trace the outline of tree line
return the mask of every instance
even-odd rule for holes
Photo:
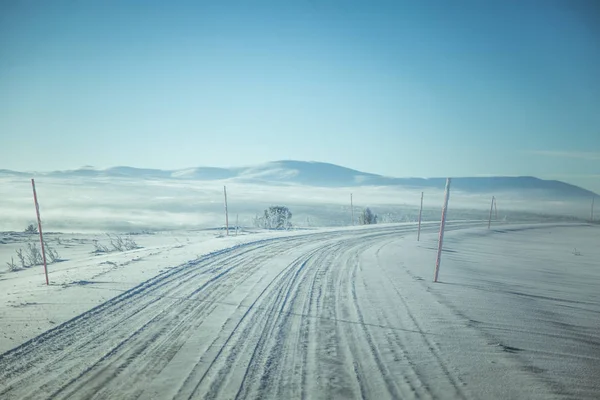
[[[254,220],[254,226],[260,228],[278,230],[287,230],[293,228],[292,219],[292,213],[288,207],[284,206],[270,206],[269,208],[265,209],[263,213],[256,216]],[[378,216],[375,214],[367,207],[361,211],[358,217],[358,221],[360,225],[366,225],[377,224]]]

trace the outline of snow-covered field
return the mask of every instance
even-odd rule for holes
[[[0,274],[0,352],[0,398],[471,398],[597,398],[600,394],[600,268],[600,227],[581,224],[496,225],[491,231],[478,222],[451,222],[448,227],[439,284],[431,282],[435,257],[437,224],[426,224],[418,243],[415,224],[389,224],[370,227],[308,230],[280,233],[246,231],[235,237],[226,237],[214,230],[164,232],[134,236],[141,249],[94,255],[93,239],[106,240],[100,234],[49,235],[49,239],[67,260],[50,266],[50,287],[45,285],[41,267]],[[12,252],[25,240],[21,234],[4,234],[0,257]]]

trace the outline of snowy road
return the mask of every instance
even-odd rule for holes
[[[244,398],[462,398],[507,397],[547,398],[549,392],[530,376],[518,370],[508,354],[490,343],[461,317],[449,312],[448,306],[415,282],[417,278],[392,257],[402,245],[402,235],[414,233],[414,226],[396,226],[362,230],[321,233],[264,240],[220,251],[170,270],[0,356],[0,398],[157,398],[199,399]],[[450,224],[448,229],[457,229],[466,224]],[[470,384],[476,376],[481,384]]]

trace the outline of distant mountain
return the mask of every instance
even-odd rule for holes
[[[24,172],[20,172],[3,169],[0,169],[0,177],[3,176],[14,176],[25,177],[31,175]]]
[[[203,167],[175,170],[144,169],[122,166],[105,169],[97,169],[88,166],[75,170],[31,174],[0,169],[0,176],[42,176],[71,178],[76,177],[85,178],[163,179],[212,181],[210,180],[231,180],[238,182],[275,185],[298,184],[325,187],[379,186],[399,186],[420,189],[434,188],[443,189],[445,184],[445,178],[396,178],[367,173],[328,163],[285,160],[272,162],[254,166],[229,168]],[[564,198],[588,198],[594,196],[594,193],[577,186],[554,180],[545,180],[525,176],[523,177],[465,177],[453,178],[453,189],[473,193],[518,192],[524,194],[536,194]]]

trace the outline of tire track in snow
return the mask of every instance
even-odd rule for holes
[[[320,265],[327,253],[336,249],[339,245],[337,241],[332,244],[327,244],[320,247],[303,260],[302,265],[288,279],[282,286],[275,301],[275,319],[268,330],[263,330],[260,340],[256,347],[252,360],[257,359],[257,363],[263,365],[259,383],[254,376],[254,385],[258,386],[253,393],[252,397],[261,397],[271,392],[277,392],[282,380],[282,376],[285,370],[281,365],[286,365],[281,359],[287,354],[284,350],[285,343],[289,340],[290,334],[296,337],[299,332],[294,333],[288,324],[295,319],[291,312],[302,292],[302,285],[310,275],[309,270],[313,264]],[[243,382],[235,398],[245,397]],[[258,376],[255,368],[247,368],[245,378],[250,376],[249,371]],[[269,337],[274,337],[274,343],[269,344],[265,339]],[[315,274],[319,271],[317,266]]]
[[[351,342],[345,333],[345,329],[351,330],[355,329],[356,325],[346,326],[340,323],[344,316],[340,314],[340,286],[348,272],[344,260],[348,253],[355,251],[358,247],[384,236],[376,235],[357,239],[353,238],[342,242],[338,253],[327,254],[326,261],[326,267],[323,271],[323,275],[316,306],[317,318],[314,340],[317,344],[315,349],[317,362],[313,374],[313,381],[316,381],[316,386],[313,390],[324,393],[325,398],[355,398],[361,394],[361,383],[359,377],[354,372],[356,355],[350,351]]]
[[[248,393],[244,387],[244,381],[254,378],[248,376],[248,371],[260,371],[264,373],[262,365],[258,360],[264,359],[261,355],[265,346],[265,337],[271,337],[276,326],[272,317],[283,313],[282,301],[289,298],[290,278],[296,276],[298,272],[297,268],[304,270],[312,257],[319,253],[327,254],[325,250],[330,247],[326,245],[305,254],[293,262],[272,281],[249,308],[222,344],[203,375],[199,379],[191,394],[184,396],[186,398],[193,398],[198,393],[205,393],[205,398],[244,396],[256,398],[261,396],[264,391],[264,387]],[[360,238],[351,240],[362,241],[370,236],[372,240],[398,233],[396,232],[368,233]],[[221,392],[222,387],[227,386],[240,386],[238,392],[225,393]],[[241,365],[245,365],[241,378],[235,379],[230,376],[237,374],[233,370]],[[199,390],[208,376],[213,383],[203,391]],[[260,303],[260,308],[256,305],[264,294],[266,299]],[[247,353],[248,361],[240,361],[244,354]],[[250,317],[250,322],[243,324],[244,319]],[[272,294],[265,294],[273,286]],[[217,372],[212,371],[218,363]],[[225,357],[225,360],[217,360],[221,357]],[[223,351],[228,346],[228,352]],[[252,337],[254,332],[254,339],[247,339]]]
[[[193,398],[213,367],[222,355],[226,347],[230,348],[225,360],[216,372],[217,378],[213,379],[208,392],[204,397],[215,398],[224,384],[232,368],[241,363],[238,356],[249,346],[248,340],[252,332],[258,332],[258,338],[255,338],[256,344],[245,369],[239,385],[241,391],[249,369],[252,365],[258,348],[261,344],[266,326],[273,323],[270,315],[277,315],[277,301],[282,295],[281,285],[285,283],[285,279],[297,272],[296,268],[302,269],[306,265],[306,261],[314,252],[303,255],[295,260],[274,277],[247,309],[220,348],[188,398]],[[264,295],[271,304],[261,306],[259,311],[255,313],[255,306],[262,300]],[[271,287],[278,287],[278,291],[274,294],[268,294]],[[278,280],[282,283],[277,285]],[[246,318],[251,318],[247,322]]]
[[[109,364],[102,366],[101,372],[82,380],[83,374],[72,381],[78,381],[79,388],[94,385],[101,388],[105,383],[100,377],[102,370],[110,370],[117,366],[119,373],[124,371],[134,361],[144,354],[144,360],[151,359],[149,363],[144,363],[135,371],[128,371],[127,377],[122,383],[121,387],[127,385],[127,381],[146,374],[150,369],[157,368],[160,373],[159,364],[167,364],[183,344],[179,338],[189,336],[191,329],[201,327],[193,322],[200,320],[208,312],[214,309],[214,304],[218,302],[226,295],[227,291],[218,291],[222,286],[214,285],[218,280],[223,278],[230,270],[238,266],[243,260],[234,266],[212,278],[188,296],[177,301],[167,308],[163,309],[157,317],[150,321],[160,323],[160,330],[150,332],[145,335],[140,330],[125,341],[131,341],[135,339],[136,343],[129,344],[129,348],[119,356],[111,358]],[[194,301],[193,295],[203,290],[204,299],[200,301]],[[88,369],[85,374],[91,376],[90,371],[102,364],[105,359],[101,359],[93,366]],[[100,389],[95,389],[96,397],[103,397]],[[111,374],[108,379],[114,381],[117,375]],[[154,343],[161,337],[160,344],[154,347]],[[237,279],[241,279],[250,274],[245,274]],[[184,305],[183,309],[178,309],[180,305]],[[173,309],[177,309],[177,314],[173,313]],[[119,393],[118,387],[113,392]],[[119,348],[126,343],[121,342]],[[165,318],[167,321],[158,321]],[[116,386],[113,381],[112,386]]]
[[[360,265],[357,258],[352,260],[354,265],[352,269],[350,281],[351,281],[351,291],[353,304],[358,317],[359,322],[361,323],[362,332],[368,344],[371,354],[380,373],[386,388],[387,388],[388,392],[392,398],[401,398],[400,391],[395,381],[391,377],[389,371],[385,365],[383,364],[379,349],[377,347],[368,327],[365,324],[364,316],[356,293],[357,273]]]
[[[176,308],[178,315],[186,315],[185,321],[201,321],[206,314],[204,311],[211,311],[215,303],[219,303],[230,291],[232,283],[234,287],[237,281],[243,281],[255,272],[260,267],[260,263],[273,256],[271,253],[278,250],[278,246],[276,245],[271,251],[253,258],[253,262],[250,268],[242,269],[235,279],[229,273],[249,261],[244,257],[231,266],[225,268],[218,268],[212,271],[219,272],[217,275],[198,288],[191,292],[189,296],[181,301],[177,305],[187,302],[188,306],[182,309]],[[144,376],[147,368],[134,374],[130,371],[124,379],[122,385],[123,387],[127,385],[129,380],[138,376]],[[188,324],[180,329],[178,336],[185,335],[187,337],[194,332],[191,325]],[[160,359],[160,354],[152,353],[144,359],[151,358],[152,360],[164,362],[169,360]],[[190,302],[186,300],[196,300],[194,297],[201,292],[205,299],[200,302],[194,301]],[[143,348],[153,341],[141,338],[139,346]],[[166,329],[171,326],[172,322],[170,319],[165,322],[160,323]],[[223,278],[227,278],[227,285],[217,285]],[[172,346],[172,341],[167,338],[163,341]],[[191,309],[198,309],[196,313],[189,315]],[[152,337],[160,336],[155,332],[151,332]],[[161,314],[168,313],[171,309],[161,311]],[[126,357],[127,362],[132,362],[131,357]],[[159,347],[159,350],[164,351],[164,348]],[[101,397],[110,398],[110,396],[98,396]],[[173,356],[176,353],[171,352]],[[118,359],[112,362],[118,362]]]
[[[384,278],[386,284],[389,284],[397,295],[404,310],[410,321],[411,327],[416,331],[421,332],[418,336],[423,342],[430,353],[434,358],[439,367],[443,372],[448,381],[452,386],[455,392],[454,398],[467,399],[466,394],[462,388],[463,384],[461,380],[451,372],[446,361],[442,358],[439,348],[432,342],[424,331],[421,325],[415,315],[412,311],[410,306],[400,291],[386,272],[384,268],[381,268],[382,273],[381,277]],[[415,367],[416,363],[407,350],[408,346],[405,339],[400,336],[397,331],[390,332],[399,348],[404,350],[403,352],[409,361],[419,380],[423,383],[423,379]],[[374,252],[379,265],[379,254],[381,249],[390,243],[384,243]],[[382,311],[379,315],[380,323],[387,323],[387,318]],[[427,392],[427,397],[432,397],[428,387],[424,386]],[[384,280],[380,280],[383,285]]]
[[[273,354],[284,357],[286,353],[280,354],[281,344],[289,333],[289,329],[284,329],[286,324],[276,322],[285,314],[283,321],[287,321],[291,313],[285,313],[284,307],[290,302],[290,309],[294,303],[287,301],[291,298],[297,299],[298,289],[293,296],[290,291],[295,281],[299,272],[307,270],[314,264],[324,263],[333,253],[338,255],[344,250],[352,249],[352,246],[335,244],[332,246],[326,245],[306,257],[306,261],[302,264],[296,263],[300,270],[292,268],[288,273],[287,277],[294,276],[293,280],[282,278],[274,294],[267,296],[275,301],[267,306],[262,305],[260,309],[266,319],[260,321],[265,324],[261,329],[248,362],[246,365],[243,379],[236,396],[257,398],[277,391],[281,394],[281,385],[278,389],[274,389],[280,383],[275,379],[271,379],[272,376],[279,376],[284,372],[280,369],[277,373],[278,364],[273,362]],[[213,380],[220,383],[212,385],[212,391],[209,391],[208,398],[227,395],[217,391],[221,386],[233,383],[226,379],[233,365],[238,365],[238,353],[243,351],[243,349],[230,350],[235,356],[230,355],[225,363],[226,371]],[[370,241],[375,241],[384,236],[389,236],[389,233],[381,234],[369,235],[356,240],[351,239],[347,242],[362,244],[370,236]],[[335,344],[339,345],[341,336],[339,328],[335,327],[329,334]],[[336,298],[330,295],[331,299],[327,308],[319,311],[335,310]],[[322,319],[337,325],[337,316],[334,314]],[[271,353],[266,350],[269,346],[264,338],[275,338],[275,344],[271,343]],[[325,368],[319,368],[317,376],[326,375],[330,372]],[[333,282],[325,289],[325,293],[333,293]],[[328,388],[333,381],[329,379],[322,389]],[[253,383],[248,385],[254,389],[247,389],[245,383],[248,379]],[[342,350],[338,352],[333,359],[343,356]],[[304,375],[301,382],[307,382],[306,374]],[[256,382],[256,376],[261,376],[260,382]],[[330,251],[337,247],[339,251],[335,252]],[[326,273],[329,268],[322,268]],[[244,342],[240,347],[248,345]],[[250,377],[247,371],[252,371]],[[321,333],[326,330],[320,329]],[[274,314],[275,318],[269,316]],[[326,355],[321,354],[320,358]],[[318,276],[316,272],[314,278]],[[337,377],[334,373],[333,378]]]
[[[53,383],[57,384],[61,381],[58,373],[53,373],[52,365],[58,364],[67,366],[67,371],[63,370],[61,375],[70,375],[68,364],[68,357],[73,354],[81,359],[79,352],[85,349],[87,353],[93,354],[97,352],[97,346],[105,346],[109,340],[102,340],[106,335],[115,335],[115,331],[119,326],[123,330],[125,323],[137,330],[136,325],[145,325],[138,322],[135,318],[140,315],[148,320],[147,314],[153,314],[148,312],[147,308],[158,303],[161,299],[178,298],[178,293],[185,288],[184,283],[189,281],[190,277],[197,277],[209,272],[213,266],[240,257],[246,256],[257,249],[261,249],[266,244],[256,244],[248,248],[234,249],[227,252],[221,252],[205,258],[208,263],[203,266],[201,262],[195,265],[188,263],[148,281],[131,290],[81,316],[77,317],[54,330],[50,331],[31,341],[31,346],[22,346],[4,355],[0,361],[26,357],[32,353],[34,359],[27,363],[10,363],[9,365],[17,365],[15,369],[4,368],[0,376],[4,382],[13,374],[30,368],[31,364],[44,360],[44,369],[48,372],[47,381],[40,385],[38,376],[33,377],[41,390],[53,392],[48,384]],[[90,336],[87,331],[90,323],[102,328],[100,333]],[[155,293],[158,288],[162,288],[171,283],[175,284],[174,288],[168,292]],[[115,322],[111,321],[121,310],[125,310],[125,316]],[[199,265],[202,271],[193,274],[188,270],[191,266],[195,271]],[[219,273],[213,280],[225,276],[230,269]],[[79,334],[85,339],[76,345]],[[61,350],[74,346],[74,350],[65,352]],[[176,300],[167,307],[177,303],[181,304],[183,300]],[[103,326],[105,321],[112,322],[108,327]],[[11,388],[10,383],[5,391],[0,391],[1,395]],[[108,355],[113,350],[109,349],[102,352]],[[111,349],[117,348],[122,341],[116,343]],[[25,378],[32,378],[30,374],[25,373]],[[60,353],[58,357],[52,357],[56,352]],[[80,375],[89,372],[85,368]],[[45,347],[40,352],[38,345]],[[81,369],[76,364],[73,370]],[[262,257],[268,259],[270,253]],[[248,260],[242,258],[241,263]],[[225,260],[220,259],[224,254]],[[126,310],[132,308],[131,313]],[[65,331],[70,333],[64,336]]]
[[[161,310],[159,316],[160,316],[178,306],[185,303],[185,300],[189,300],[189,296],[182,298],[173,295],[170,291],[168,297],[163,296],[157,297],[153,303],[157,303],[161,298],[175,298],[176,300]],[[148,325],[146,322],[140,329],[135,331],[136,335],[131,335],[121,342],[118,343],[112,350],[108,351],[107,355],[111,355],[115,354],[116,350],[122,347],[123,345],[139,335]],[[72,381],[74,381],[93,370],[93,368],[101,364],[107,358],[106,356],[101,358],[98,362],[85,370],[77,377]],[[231,268],[228,270],[220,273],[203,285],[201,287],[205,287],[210,283],[215,280],[224,276]],[[187,302],[188,306],[183,311],[185,312],[187,308],[196,304],[194,303]],[[182,284],[177,284],[175,288],[177,290],[181,289]],[[122,321],[120,325],[124,322],[132,323],[131,317],[129,320]],[[151,344],[154,340],[149,340],[144,345]],[[157,317],[152,317],[151,321],[155,321]],[[65,387],[58,390],[57,395]],[[124,368],[124,366],[120,366],[120,370]],[[201,303],[199,304],[202,306],[205,304]],[[105,330],[103,334],[108,333]],[[114,335],[114,332],[108,332]],[[131,356],[128,361],[132,360]],[[139,311],[145,311],[145,309]]]

